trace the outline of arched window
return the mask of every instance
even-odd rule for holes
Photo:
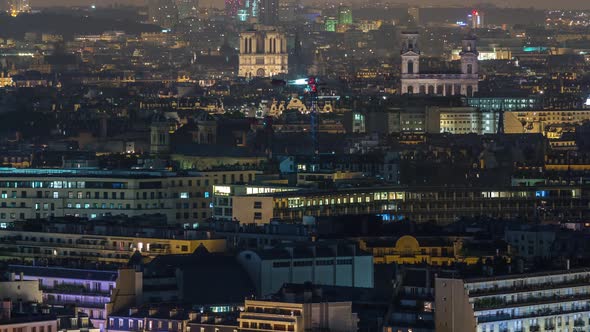
[[[473,95],[473,88],[470,84],[468,87],[467,85],[467,95],[468,97],[472,97]]]
[[[429,85],[428,88],[428,93],[429,95],[433,95],[435,92],[434,87],[433,85]]]
[[[414,64],[413,60],[409,60],[407,63],[407,73],[412,74],[414,73]]]
[[[426,94],[426,86],[422,85],[419,88],[419,93],[423,95],[424,94]]]
[[[467,64],[467,74],[473,74],[473,65],[471,64]]]
[[[408,86],[407,89],[407,93],[409,94],[413,94],[414,90],[413,92],[413,86]]]

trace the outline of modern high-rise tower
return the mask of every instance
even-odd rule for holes
[[[175,0],[148,0],[148,9],[149,19],[150,23],[158,25],[164,28],[171,28],[175,26],[178,22],[179,13]]]
[[[188,18],[197,16],[198,6],[198,0],[176,0],[176,5],[178,12],[178,18],[182,20]]]
[[[31,8],[30,7],[29,0],[6,0],[6,9],[8,13],[12,16],[16,16],[22,13],[25,13],[30,12]]]
[[[278,24],[279,20],[279,0],[260,0],[260,5],[259,22],[265,25],[273,26]]]
[[[231,17],[236,17],[238,13],[238,12],[242,6],[242,1],[240,0],[225,0],[225,10],[226,16]]]

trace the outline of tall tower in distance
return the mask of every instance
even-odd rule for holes
[[[420,14],[420,8],[418,7],[409,7],[408,10],[408,14],[415,24],[418,25],[420,24],[420,17],[419,12]]]
[[[197,17],[198,7],[198,0],[176,0],[176,5],[178,12],[178,17],[180,20],[192,17]]]
[[[343,25],[349,25],[353,23],[353,19],[352,10],[351,8],[347,6],[341,5],[338,9],[338,24]]]
[[[279,23],[279,0],[260,0],[260,5],[259,22],[263,24],[263,25],[274,26]]]
[[[468,20],[469,26],[473,29],[477,29],[484,28],[484,14],[483,12],[476,9],[474,9],[468,16]]]
[[[150,23],[158,25],[164,28],[171,28],[175,26],[178,22],[178,9],[175,0],[148,0],[148,11],[149,19]]]
[[[29,0],[5,0],[6,2],[6,9],[9,14],[14,17],[18,16],[20,14],[25,13],[29,13],[31,10],[29,2]]]
[[[242,2],[239,0],[226,0],[224,1],[225,5],[225,12],[226,16],[231,17],[236,17],[238,13],[238,12],[242,6]]]

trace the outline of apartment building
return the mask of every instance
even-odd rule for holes
[[[436,331],[446,332],[459,331],[488,332],[521,332],[566,331],[575,332],[587,331],[590,327],[590,269],[566,270],[492,277],[463,279],[450,277],[438,277],[435,282]]]
[[[94,261],[98,263],[126,264],[134,254],[139,254],[145,259],[150,260],[160,255],[177,254],[189,254],[195,251],[201,245],[210,252],[224,252],[226,248],[226,240],[221,238],[214,238],[208,233],[194,232],[190,230],[173,232],[160,232],[156,234],[145,233],[145,229],[132,229],[128,232],[101,233],[96,229],[90,229],[86,227],[70,227],[58,229],[54,223],[44,222],[49,227],[43,227],[35,231],[25,230],[20,228],[10,229],[0,229],[0,260],[6,260],[18,258],[25,261],[36,262],[47,260],[57,261],[65,259],[70,261],[77,260]],[[124,229],[122,225],[119,229]]]
[[[84,269],[72,269],[56,267],[27,266],[19,265],[10,265],[8,269],[13,273],[21,275],[22,280],[33,280],[38,282],[39,287],[43,292],[43,303],[48,305],[59,306],[75,305],[78,312],[83,312],[88,316],[94,327],[98,328],[103,332],[106,328],[106,319],[110,313],[131,306],[135,306],[141,297],[142,289],[142,273],[131,269],[121,269],[117,271],[90,270]]]
[[[30,169],[0,168],[0,227],[6,227],[6,221],[68,216],[84,217],[91,219],[107,216],[123,215],[128,216],[138,216],[150,214],[164,214],[170,223],[192,223],[205,220],[212,216],[212,185],[219,183],[229,183],[253,181],[256,171],[244,170],[175,173],[166,171],[142,171],[138,170],[126,171],[75,169]]]

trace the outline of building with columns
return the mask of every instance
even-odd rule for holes
[[[260,30],[250,30],[241,33],[240,38],[239,69],[238,76],[247,78],[260,77],[271,77],[288,73],[288,59],[287,40],[284,33],[274,30],[258,31]]]
[[[420,59],[421,53],[419,45],[419,34],[416,32],[403,32],[401,38],[402,42],[401,49],[401,94],[418,94],[448,96],[455,95],[473,96],[478,89],[478,54],[476,46],[476,38],[472,36],[466,37],[462,42],[462,49],[460,53],[461,71],[458,73],[426,73],[420,71]]]

